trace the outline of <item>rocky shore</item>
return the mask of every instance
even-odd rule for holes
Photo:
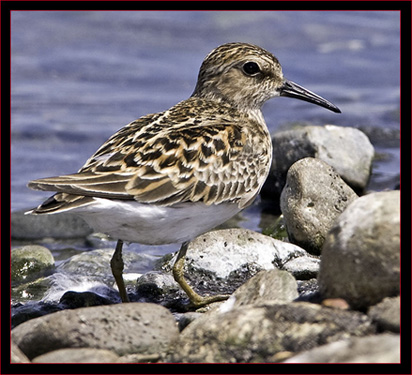
[[[400,363],[400,190],[366,192],[375,151],[367,136],[358,129],[329,126],[321,127],[309,126],[274,134],[274,160],[271,174],[263,191],[264,199],[272,199],[283,212],[277,225],[285,228],[288,238],[236,228],[216,230],[200,236],[190,244],[185,265],[185,276],[199,294],[230,294],[229,300],[195,311],[191,310],[186,297],[170,274],[175,255],[171,254],[160,258],[125,252],[126,267],[137,262],[147,262],[153,265],[151,272],[126,275],[131,304],[121,304],[113,285],[109,264],[113,249],[102,248],[76,254],[63,261],[57,261],[45,246],[27,245],[12,249],[12,297],[16,302],[12,304],[12,362],[19,363],[277,363]],[[34,242],[42,238],[86,238],[92,231],[81,220],[71,215],[35,217],[12,213],[12,238]],[[83,279],[89,284],[86,291],[65,290],[57,301],[50,297],[59,280]]]

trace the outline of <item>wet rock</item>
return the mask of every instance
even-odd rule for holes
[[[24,303],[14,303],[12,306],[12,318],[11,320],[13,328],[20,324],[32,319],[66,309],[73,309],[83,307],[106,305],[118,303],[120,299],[117,291],[101,284],[97,284],[95,287],[91,287],[90,291],[82,292],[69,291],[65,292],[58,286],[53,286],[51,280],[56,278],[51,276],[47,281],[49,281],[48,286],[43,292],[42,300],[27,301]],[[85,280],[84,287],[90,286]],[[61,296],[60,299],[56,297]]]
[[[16,286],[12,286],[11,293],[12,299],[12,303],[18,303],[30,301],[35,300],[39,300],[43,299],[50,289],[51,285],[51,280],[53,275],[46,277],[42,277],[26,283],[20,284]]]
[[[261,270],[267,270],[277,268],[281,269],[287,262],[298,257],[308,255],[306,251],[292,244],[283,242],[247,229],[226,229],[213,231],[200,236],[190,243],[185,260],[185,276],[192,286],[200,293],[208,293],[212,290],[217,293],[231,293],[251,277]],[[167,262],[158,268],[170,272],[176,258],[176,254],[172,259],[166,256]]]
[[[63,349],[52,351],[37,357],[32,360],[32,363],[115,363],[119,360],[119,356],[113,352],[108,350],[103,349],[83,348],[69,348],[67,349]]]
[[[68,213],[64,213],[52,215],[24,215],[25,211],[20,211],[12,212],[11,217],[11,237],[14,239],[38,239],[46,237],[59,238],[74,238],[85,237],[92,233],[93,231],[83,219],[76,215]]]
[[[190,307],[188,298],[184,291],[174,279],[171,272],[150,271],[138,278],[136,285],[135,294],[138,302],[145,302],[158,303],[174,312],[181,312],[190,310]],[[212,286],[205,294],[211,294],[218,293]]]
[[[136,289],[138,295],[147,298],[151,298],[156,299],[157,297],[179,293],[181,290],[179,284],[176,282],[171,274],[167,274],[156,271],[151,271],[143,275],[137,280]]]
[[[77,308],[95,306],[108,305],[113,304],[113,301],[109,299],[92,292],[86,291],[88,292],[80,292],[68,291],[60,298],[59,304],[65,308],[69,309],[73,309]]]
[[[33,245],[28,245],[22,247],[11,249],[11,276],[12,284],[16,285],[16,284],[30,281],[50,273],[54,267],[55,262],[53,256],[49,250],[43,246]]]
[[[90,348],[110,350],[121,356],[122,355],[139,353],[150,354],[162,352],[178,337],[178,330],[174,317],[168,310],[161,306],[153,304],[137,303],[129,303],[113,305],[83,308],[61,311],[25,322],[12,330],[12,338],[25,355],[31,359],[54,350],[68,348]]]
[[[117,289],[112,273],[110,263],[115,249],[98,249],[81,253],[73,256],[58,266],[57,271],[72,277],[87,275],[87,283],[96,282],[104,283]],[[137,279],[141,274],[135,271],[146,268],[151,268],[158,258],[150,255],[137,253],[125,250],[122,254],[124,265],[123,277],[125,281],[130,300],[135,301],[137,298],[134,287]],[[115,295],[103,295],[117,302],[121,301],[117,292]]]
[[[317,279],[313,278],[312,279],[306,280],[297,280],[299,297],[295,300],[298,301],[305,301],[315,303],[320,303],[321,301]]]
[[[292,301],[298,297],[297,284],[295,278],[288,272],[275,269],[276,270],[262,270],[237,289],[227,301],[219,307],[220,311],[224,311],[246,305],[253,305],[273,303],[286,303]]]
[[[11,310],[12,312],[11,324],[12,328],[13,328],[27,321],[62,310],[62,307],[58,305],[41,301],[37,301],[33,302],[28,302],[24,304],[18,303],[20,304],[13,305]]]
[[[111,270],[110,265],[110,261],[114,253],[114,249],[106,248],[108,249],[97,249],[80,253],[72,256],[68,259],[62,262],[58,267],[58,271],[68,274],[76,274],[89,275],[101,278],[110,277]],[[126,258],[127,254],[123,254]],[[127,264],[125,263],[125,269]]]
[[[383,334],[379,335],[374,335],[366,337],[356,337],[320,346],[309,351],[303,352],[284,361],[284,363],[400,363],[400,336],[392,334]]]
[[[185,310],[186,308],[182,300],[186,300],[187,296],[176,281],[174,279],[171,273],[165,273],[157,271],[150,271],[138,278],[136,285],[136,295],[140,303],[141,302],[146,302],[159,303],[163,306],[170,308],[173,310]]]
[[[297,352],[310,349],[320,345],[340,340],[349,336],[361,336],[374,333],[375,329],[366,315],[351,311],[342,311],[323,308],[319,305],[300,302],[296,303],[269,305],[250,305],[232,309],[225,312],[206,314],[202,317],[197,319],[183,330],[167,359],[168,362],[236,363],[243,362],[268,362],[277,353],[286,351],[291,352]]]
[[[372,162],[374,154],[374,149],[367,136],[361,131],[355,128],[327,125],[325,126],[307,126],[277,133],[272,137],[273,149],[273,159],[270,174],[262,190],[262,194],[265,199],[277,201],[285,184],[287,171],[296,161],[308,157],[317,158],[332,166],[348,185],[358,192],[363,192],[369,180]]]
[[[396,333],[400,333],[400,296],[392,298],[386,298],[381,302],[374,306],[370,307],[368,311],[368,315],[377,325],[379,330],[384,331],[390,331]]]
[[[322,252],[320,271],[318,277],[320,292],[324,298],[344,298],[352,308],[364,309],[379,302],[385,297],[398,296],[400,289],[400,191],[389,191],[369,194],[358,199],[350,204],[345,211],[341,214],[328,234]]]
[[[102,278],[112,278],[110,262],[114,252],[114,248],[108,248],[106,249],[98,249],[81,253],[73,256],[58,266],[58,271],[70,274],[84,274]],[[139,266],[148,267],[148,264],[152,263],[153,265],[155,257],[145,254],[141,254],[134,252],[125,250],[122,254],[125,266],[124,267],[124,273],[127,278],[128,273],[133,271],[134,266]]]
[[[345,183],[332,167],[321,160],[312,158],[306,158],[300,160],[292,165],[288,172],[286,184],[282,192],[280,203],[290,241],[302,247],[313,254],[319,254],[327,233],[336,219],[350,203],[358,198],[354,191]]]

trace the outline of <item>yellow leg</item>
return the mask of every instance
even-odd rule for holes
[[[203,297],[197,294],[189,285],[184,278],[183,267],[186,254],[188,248],[189,242],[184,242],[180,249],[175,263],[173,267],[173,275],[175,280],[182,288],[188,296],[191,303],[196,308],[204,306],[214,302],[226,300],[230,296],[226,295],[218,295],[206,297]]]
[[[122,257],[122,251],[123,241],[119,240],[117,242],[116,248],[111,260],[111,265],[112,273],[115,279],[116,283],[118,287],[120,296],[123,303],[129,302],[129,300],[122,275],[124,267],[124,263]]]

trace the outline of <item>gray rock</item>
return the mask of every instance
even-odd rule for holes
[[[16,344],[12,341],[11,344],[11,355],[10,360],[11,358],[11,363],[30,363],[30,361],[24,353],[20,350]]]
[[[366,337],[356,337],[320,346],[311,350],[299,354],[282,362],[285,363],[400,363],[400,336],[392,334],[383,334],[379,335],[374,335]]]
[[[189,309],[187,296],[183,290],[175,280],[171,273],[167,273],[155,271],[151,271],[138,278],[135,289],[137,298],[139,302],[148,302],[161,304],[161,305],[174,311],[186,311]],[[217,294],[216,290],[212,287],[204,294]],[[197,275],[200,280],[202,275]]]
[[[179,285],[174,279],[172,275],[170,274],[161,273],[156,271],[151,271],[141,276],[137,281],[136,290],[139,295],[149,295],[153,297],[174,294],[179,293],[181,290]]]
[[[277,133],[272,137],[273,149],[273,159],[270,174],[262,190],[263,195],[269,199],[277,200],[285,183],[287,171],[294,162],[306,157],[314,157],[322,160],[335,168],[338,174],[356,191],[363,191],[368,183],[374,153],[374,149],[367,136],[361,131],[355,128],[327,125],[325,126],[307,126]]]
[[[370,194],[362,197],[351,203],[339,217],[327,236],[322,252],[320,271],[318,277],[320,292],[324,298],[343,298],[354,308],[362,309],[377,303],[386,297],[397,296],[400,290],[400,191],[389,191]]]
[[[220,311],[228,310],[246,305],[253,305],[273,303],[287,303],[292,301],[298,297],[297,287],[297,283],[294,277],[288,272],[275,269],[276,270],[262,270],[237,289],[226,302],[219,307]]]
[[[168,273],[156,271],[150,271],[138,278],[135,289],[137,298],[139,302],[145,302],[158,303],[174,311],[183,311],[187,310],[187,296],[179,285],[174,279],[171,273]],[[207,293],[213,294],[214,291],[212,287]]]
[[[313,304],[300,302],[296,303],[257,306],[253,305],[244,306],[227,311],[210,313],[194,321],[183,330],[166,361],[171,362],[233,363],[246,362],[267,362],[277,353],[286,351],[297,352],[310,349],[320,345],[346,338],[352,335],[361,336],[374,333],[375,329],[366,315],[351,311],[338,311],[326,308]]]
[[[50,215],[25,215],[23,211],[17,211],[11,213],[11,237],[14,239],[37,239],[46,237],[59,238],[74,238],[85,237],[93,232],[93,231],[83,219],[73,214],[65,213]]]
[[[32,363],[115,363],[119,360],[119,356],[111,351],[103,349],[83,348],[69,348],[65,349],[61,349],[57,350],[35,357],[32,361]]]
[[[274,269],[274,258],[284,259],[284,257],[288,260],[292,257],[297,253],[303,254],[304,251],[295,246],[281,242],[251,230],[234,228],[209,232],[196,238],[189,246],[185,263],[188,270],[192,269],[196,272],[198,270],[205,272],[210,272],[214,274],[216,278],[223,279],[229,277],[230,274],[242,268],[245,264],[250,263],[256,264],[259,269]],[[174,256],[170,262],[170,266],[176,261]]]
[[[201,292],[208,292],[214,288],[218,292],[222,292],[222,284],[228,286],[229,290],[223,290],[224,293],[231,293],[248,279],[261,270],[266,270],[283,267],[285,263],[295,258],[308,255],[306,251],[293,244],[283,242],[250,230],[238,228],[212,231],[200,236],[190,243],[185,262],[185,274],[193,287]],[[160,269],[170,271],[176,259],[176,255],[165,263]]]
[[[355,189],[363,190],[366,186],[369,180],[374,152],[374,148],[366,135],[360,130],[355,128],[327,125],[324,127],[312,127],[309,132],[309,138],[317,147],[317,152],[315,156],[333,167],[342,178],[351,186]]]
[[[58,271],[59,271],[71,274],[78,274],[95,276],[100,278],[111,277],[112,274],[110,265],[110,261],[113,255],[115,248],[108,248],[106,249],[98,249],[90,251],[86,251],[71,257],[58,266]],[[134,268],[139,267],[144,268],[148,268],[155,263],[156,257],[146,254],[141,254],[125,249],[122,254],[124,265],[124,273],[126,277],[129,272],[134,273]]]
[[[376,305],[369,308],[368,312],[368,316],[378,325],[378,329],[382,331],[391,331],[395,333],[400,333],[400,296],[392,298],[386,298],[381,302]]]
[[[114,305],[82,308],[62,311],[28,321],[18,326],[12,330],[12,338],[26,356],[31,359],[54,350],[66,348],[85,348],[106,349],[114,352],[118,355],[123,355],[137,353],[151,354],[163,351],[178,337],[178,329],[174,317],[168,310],[161,306],[153,304],[137,303],[127,303]]]
[[[113,287],[117,289],[111,269],[110,262],[115,249],[96,249],[96,250],[84,252],[73,256],[65,261],[57,267],[57,271],[69,277],[77,277],[87,276],[87,282],[100,282]],[[123,277],[125,281],[128,294],[133,294],[134,286],[136,282],[137,278],[142,275],[136,271],[144,269],[152,268],[159,257],[146,254],[140,254],[126,249],[122,254],[124,265]],[[117,292],[114,301],[115,303],[120,301]],[[133,300],[134,296],[129,296]],[[108,297],[113,298],[110,294]]]
[[[89,284],[87,279],[84,279],[84,286],[89,287],[91,290],[84,292],[66,291],[67,287],[52,284],[55,274],[48,278],[41,279],[42,283],[38,283],[37,288],[43,289],[42,293],[38,292],[39,295],[32,294],[35,283],[27,284],[18,287],[26,287],[20,291],[30,295],[33,299],[32,301],[28,300],[24,304],[20,303],[13,303],[12,308],[12,328],[29,320],[56,312],[61,310],[113,304],[119,302],[120,298],[117,291],[102,284],[97,284],[93,286]]]
[[[319,271],[320,265],[320,259],[313,256],[303,256],[298,258],[290,260],[282,267],[282,269],[289,272],[298,280],[308,280],[316,277]]]
[[[11,249],[11,279],[13,284],[25,282],[41,277],[48,273],[50,273],[54,266],[55,262],[52,254],[46,247],[35,245],[29,245],[18,248]]]
[[[332,167],[319,159],[306,158],[298,161],[292,165],[288,172],[286,184],[282,192],[280,203],[290,241],[304,248],[311,253],[319,255],[327,233],[332,226],[335,220],[351,202],[357,199],[357,195],[341,178]]]
[[[109,248],[105,249],[97,249],[90,251],[86,251],[72,256],[64,261],[58,266],[57,270],[62,273],[71,274],[89,275],[94,277],[105,278],[109,277],[111,272],[110,261],[114,253],[114,249]],[[127,268],[129,261],[128,257],[129,253],[125,252],[123,255],[125,263],[125,270]]]

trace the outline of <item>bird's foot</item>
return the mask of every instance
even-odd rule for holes
[[[188,295],[190,302],[189,307],[198,308],[203,307],[212,303],[226,300],[231,296],[229,295],[215,295],[211,296],[203,297],[194,292],[189,294],[186,290],[186,292]]]

